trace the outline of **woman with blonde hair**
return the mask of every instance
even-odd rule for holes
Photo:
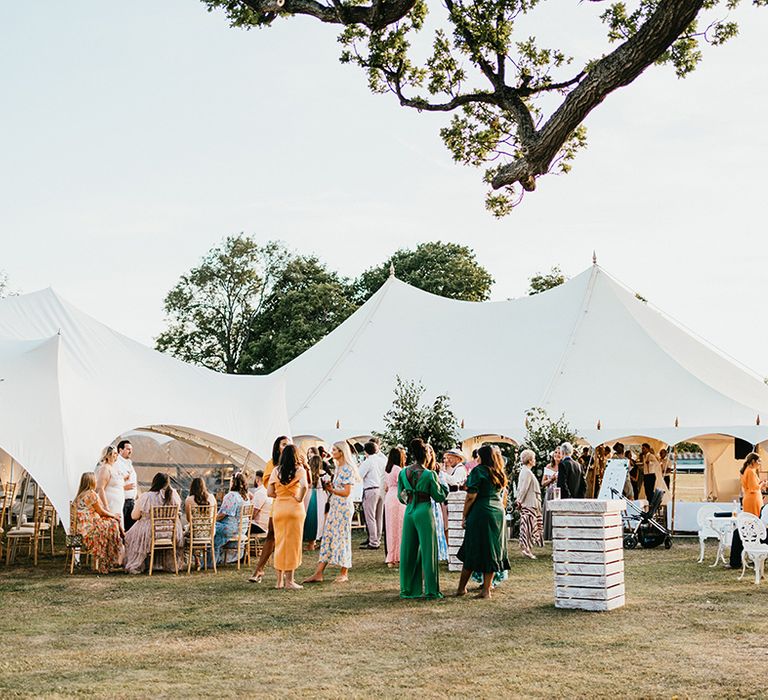
[[[329,497],[330,506],[325,521],[318,563],[315,573],[303,583],[323,582],[323,572],[328,564],[340,567],[341,571],[335,582],[340,583],[348,582],[348,572],[352,565],[351,526],[354,509],[352,498],[352,485],[360,481],[356,463],[349,446],[344,440],[333,444],[331,453],[336,466],[333,478],[323,482],[323,487]]]
[[[483,573],[483,587],[479,597],[490,599],[494,574],[509,570],[505,521],[504,495],[507,485],[507,478],[501,453],[491,445],[484,445],[477,450],[480,462],[470,473],[466,483],[467,491],[463,515],[465,538],[456,556],[464,563],[456,596],[466,595],[466,586],[474,570]]]
[[[123,519],[122,515],[125,498],[125,484],[127,477],[121,475],[116,466],[118,453],[114,445],[109,445],[102,450],[95,474],[96,482],[96,492],[101,500],[103,508],[110,513],[120,513],[120,522],[122,527]]]
[[[519,542],[523,555],[531,559],[537,559],[531,550],[532,546],[543,546],[542,529],[541,494],[539,483],[532,471],[533,466],[535,466],[535,453],[531,450],[523,450],[521,457],[521,464],[517,487],[516,505],[520,511],[520,525]]]
[[[123,550],[120,527],[121,513],[110,512],[104,508],[100,499],[96,492],[96,480],[94,472],[86,472],[82,474],[77,494],[74,500],[77,520],[77,533],[81,536],[86,549],[92,554],[96,561],[99,572],[105,574],[120,564]]]

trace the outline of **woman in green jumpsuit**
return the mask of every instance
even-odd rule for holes
[[[446,499],[447,489],[439,484],[434,467],[434,458],[429,459],[425,443],[419,438],[411,442],[411,452],[416,461],[401,471],[398,480],[398,499],[407,505],[403,521],[400,554],[400,598],[443,598],[439,590],[438,549],[435,522],[430,499],[439,503]]]
[[[483,573],[483,590],[479,597],[490,598],[492,581],[495,573],[505,571],[509,569],[503,495],[507,485],[507,479],[501,454],[495,446],[484,445],[479,450],[480,463],[470,473],[466,483],[467,493],[464,509],[465,535],[457,556],[463,563],[457,595],[461,596],[466,593],[466,585],[473,571]]]

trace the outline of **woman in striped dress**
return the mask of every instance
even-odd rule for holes
[[[541,500],[541,491],[539,483],[532,471],[533,466],[535,466],[535,453],[531,450],[524,450],[521,455],[521,467],[517,487],[516,504],[520,511],[520,527],[519,540],[522,554],[531,559],[537,559],[531,550],[532,546],[543,546]]]

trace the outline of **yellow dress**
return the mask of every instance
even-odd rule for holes
[[[303,529],[306,515],[303,501],[297,501],[296,496],[301,486],[306,484],[305,470],[301,467],[292,481],[287,484],[282,484],[278,478],[274,478],[272,482],[275,488],[275,495],[272,508],[272,517],[275,539],[274,564],[275,569],[281,571],[294,571],[302,564],[302,555]]]
[[[743,511],[751,513],[759,517],[762,506],[762,497],[759,480],[754,470],[750,466],[741,476],[741,484],[743,492],[743,500],[742,505]]]

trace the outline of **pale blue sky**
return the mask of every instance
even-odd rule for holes
[[[633,85],[611,97],[589,117],[590,144],[567,177],[547,177],[511,216],[498,222],[485,212],[479,172],[453,164],[437,133],[445,117],[405,111],[389,96],[370,95],[361,71],[339,64],[334,28],[301,19],[250,32],[230,29],[222,15],[209,15],[198,0],[138,0],[120,5],[87,0],[0,4],[0,164],[0,267],[9,273],[12,285],[27,292],[50,285],[93,316],[142,341],[150,342],[163,326],[162,299],[175,280],[226,234],[245,231],[265,240],[277,238],[302,251],[313,251],[343,273],[351,276],[387,257],[395,248],[437,239],[467,243],[495,276],[494,299],[524,294],[530,274],[558,264],[573,275],[589,265],[594,248],[603,267],[666,311],[766,376],[768,331],[763,321],[768,243],[764,234],[767,82],[759,74],[767,62],[768,10],[744,9],[742,35],[730,45],[711,51],[694,76],[679,82],[669,68],[652,68]],[[602,8],[571,2],[542,6],[552,43],[564,37],[575,50],[588,46],[587,37],[603,35],[583,17]]]

